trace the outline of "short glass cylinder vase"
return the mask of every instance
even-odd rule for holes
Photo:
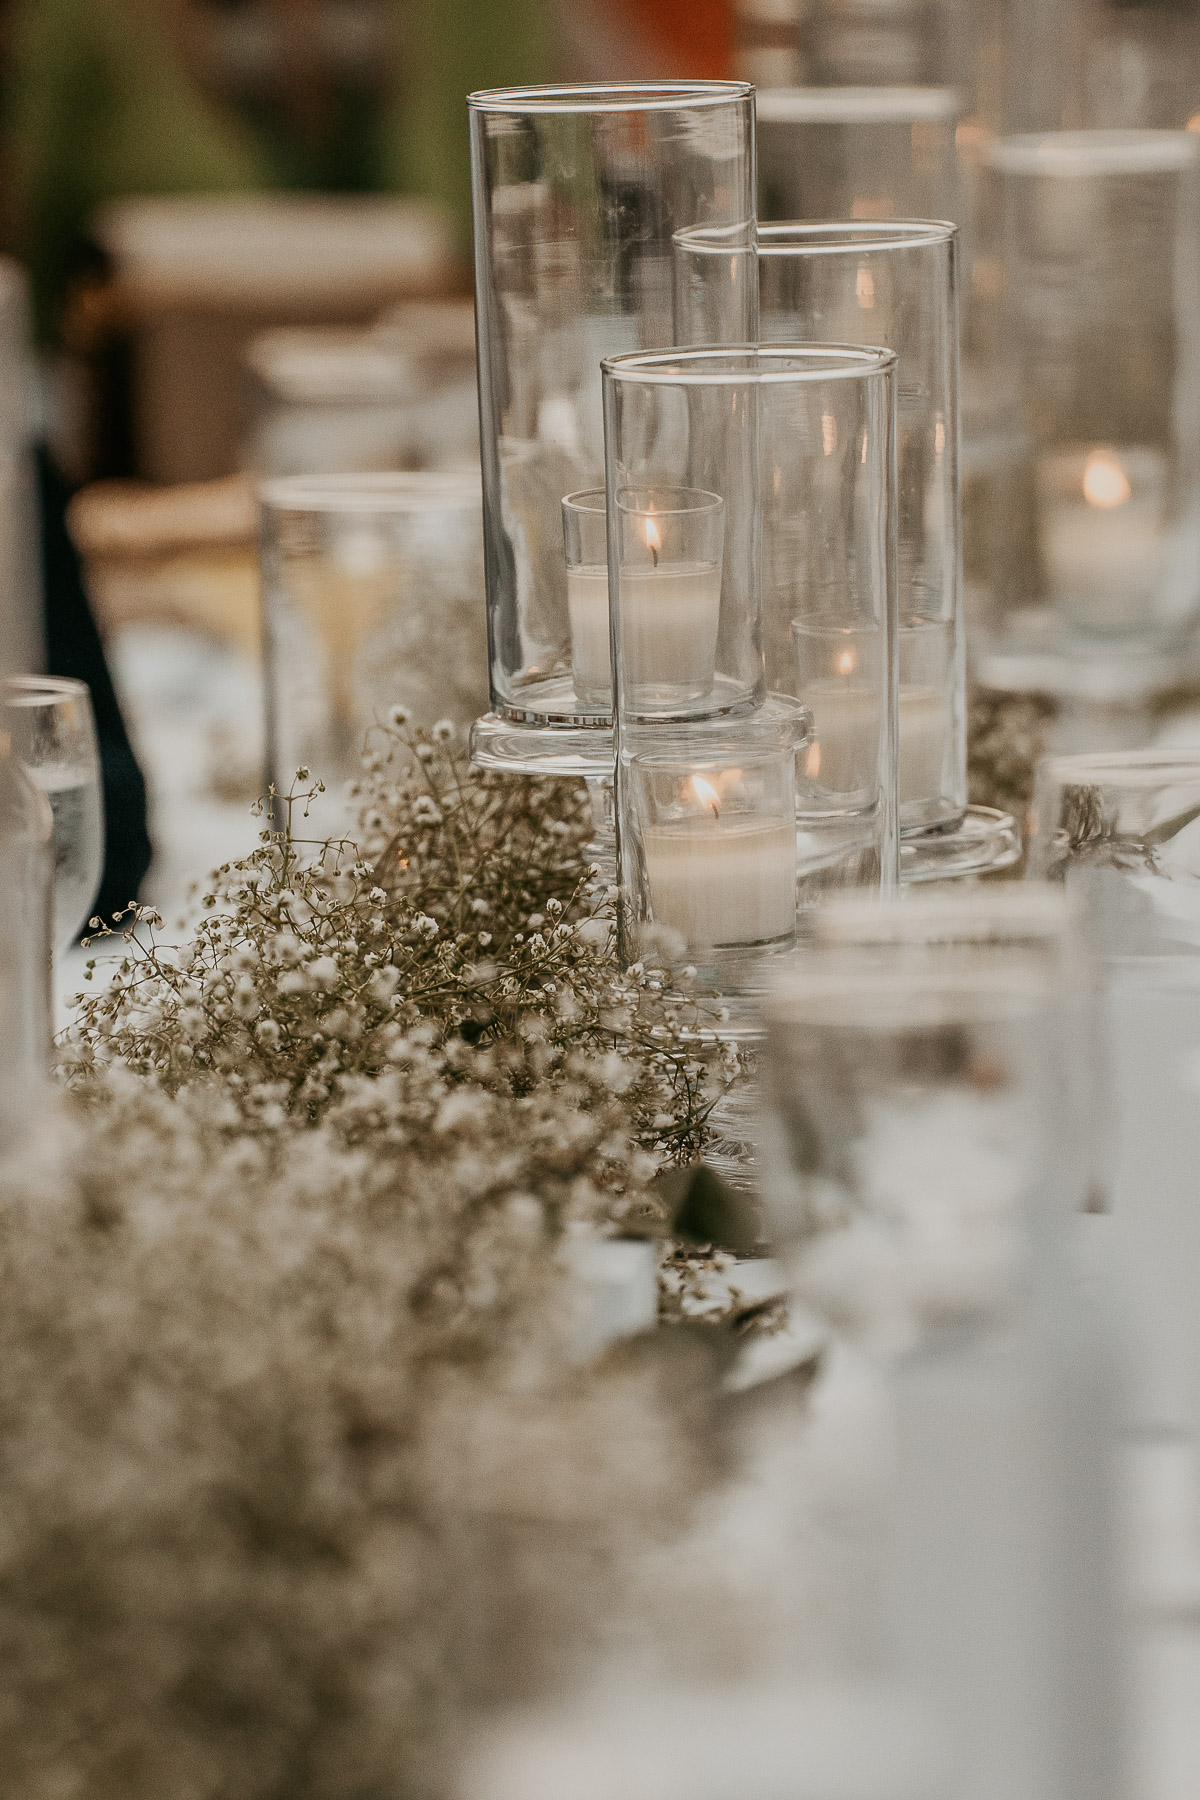
[[[789,741],[796,911],[800,913],[831,889],[854,885],[885,890],[898,879],[895,683],[897,651],[893,354],[887,351],[814,345],[673,350],[606,360],[604,365],[610,610],[616,688],[619,877],[629,905],[624,939],[630,956],[638,955],[641,928],[653,915],[643,904],[646,873],[634,864],[644,806],[644,778],[633,773],[663,753],[713,785],[705,769],[724,743],[734,769],[786,721],[804,715],[803,732]],[[693,516],[718,496],[722,519],[719,611],[714,632],[708,557],[692,556],[688,591],[670,644],[647,636],[641,610],[654,602],[628,587],[628,576],[651,583],[646,547],[649,527],[665,544],[671,514],[659,515],[650,497],[687,493]],[[688,680],[647,681],[647,674],[680,674],[687,644]],[[645,660],[648,641],[662,661],[650,671]]]
[[[1035,526],[1028,564],[1008,611],[995,617],[973,651],[982,678],[991,685],[1029,688],[1112,701],[1137,699],[1178,683],[1181,656],[1191,657],[1200,605],[1200,139],[1183,131],[1085,131],[1000,139],[988,157],[1001,186],[1006,321],[1024,420]]]
[[[600,361],[607,356],[675,342],[672,234],[690,225],[745,226],[754,216],[753,89],[740,82],[664,82],[493,90],[470,96],[470,112],[486,572],[492,716],[478,723],[472,742],[476,760],[494,766],[543,772],[608,774],[612,763],[611,710],[590,659],[593,639],[576,649],[560,512],[563,497],[604,481]]]
[[[844,1326],[903,1349],[930,1330],[1005,1311],[1022,1284],[1036,1279],[1044,1245],[1061,1243],[1069,1214],[1060,1178],[1072,1114],[1065,1092],[1059,996],[1047,982],[1044,958],[1024,946],[943,945],[936,956],[902,941],[864,953],[862,946],[813,946],[778,972],[775,990],[764,1000],[762,1187],[768,1233],[790,1268],[798,1292]]]
[[[269,772],[278,792],[286,793],[299,766],[327,784],[328,801],[319,811],[333,822],[337,792],[358,775],[366,734],[397,705],[428,726],[445,717],[465,727],[486,697],[479,482],[473,474],[418,473],[282,478],[265,483],[260,491],[262,579]]]
[[[763,90],[757,94],[759,221],[957,218],[959,210],[959,182],[956,132],[961,104],[954,89],[918,86],[824,87]]]

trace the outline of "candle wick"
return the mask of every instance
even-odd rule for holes
[[[656,570],[659,562],[658,550],[653,544],[649,545],[653,566]]]

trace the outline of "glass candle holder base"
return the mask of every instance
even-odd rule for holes
[[[972,805],[959,822],[949,829],[930,831],[903,839],[901,846],[901,882],[903,886],[943,880],[953,880],[999,873],[1018,864],[1022,853],[1021,829],[1012,815],[993,808]]]
[[[1006,692],[1040,693],[1063,700],[1079,700],[1108,705],[1134,705],[1200,681],[1200,627],[1190,623],[1173,638],[1135,641],[1091,639],[1068,633],[1046,612],[1029,613],[1028,623],[1002,634],[977,636],[972,646],[972,670],[981,685]]]
[[[537,725],[509,721],[492,712],[479,717],[470,729],[469,756],[475,767],[506,773],[548,777],[579,778],[590,781],[612,781],[614,756],[612,726],[581,727]]]

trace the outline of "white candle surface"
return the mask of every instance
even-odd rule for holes
[[[1041,502],[1041,546],[1052,605],[1074,625],[1097,632],[1126,630],[1155,623],[1156,599],[1165,574],[1166,459],[1159,452],[1140,447],[1130,452],[1097,450],[1087,455],[1047,458],[1043,470]]]
[[[720,608],[721,570],[713,563],[681,561],[623,571],[620,581],[625,675],[632,687],[657,689],[683,689],[698,698],[710,691],[715,670]],[[581,692],[611,691],[607,570],[602,564],[568,567],[568,599],[575,681]]]
[[[806,773],[832,792],[847,793],[872,790],[876,784],[880,719],[880,696],[875,688],[832,677],[807,684],[804,695],[813,712],[816,741],[808,753]],[[930,799],[940,794],[946,738],[950,722],[947,695],[936,686],[902,686],[899,693],[899,798],[901,805]]]
[[[753,816],[700,814],[643,829],[642,838],[654,923],[676,930],[691,947],[745,945],[782,939],[794,932],[796,911],[796,830],[794,820]]]

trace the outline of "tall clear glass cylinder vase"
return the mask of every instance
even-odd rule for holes
[[[604,357],[675,343],[672,238],[687,225],[745,226],[753,219],[755,183],[753,89],[735,81],[496,89],[470,96],[470,110],[486,573],[492,713],[476,725],[472,752],[481,764],[531,772],[604,776],[612,767],[611,702],[581,662],[573,629],[561,512],[563,497],[602,485],[604,469],[600,361]]]
[[[791,948],[807,911],[829,890],[858,885],[882,891],[897,879],[894,356],[886,351],[815,345],[671,350],[604,362],[609,583],[617,727],[618,865],[622,897],[621,942],[630,961],[652,948],[668,960],[694,964],[725,993],[754,993],[765,960]]]
[[[757,97],[759,180],[758,213],[761,220],[958,218],[959,168],[955,137],[962,103],[954,88],[918,86],[845,86],[792,88],[760,91]]]
[[[759,225],[748,242],[732,247],[724,234],[695,229],[677,234],[677,287],[689,319],[726,338],[745,326],[749,291],[755,288],[761,341],[866,341],[893,349],[897,356],[899,791],[903,876],[910,881],[955,877],[1010,865],[1019,853],[1019,831],[1010,816],[967,807],[966,692],[959,442],[959,310],[957,229],[948,222],[919,220],[872,223],[776,223]]]

